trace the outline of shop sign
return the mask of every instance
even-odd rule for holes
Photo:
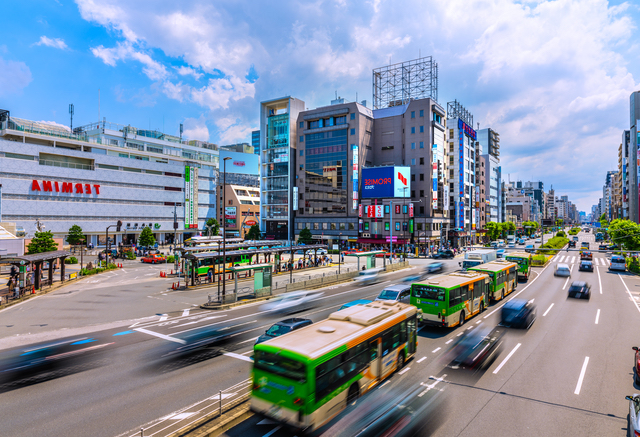
[[[250,219],[245,221],[245,224],[249,226],[253,226],[257,224],[256,220]]]
[[[42,180],[41,184],[36,180],[32,180],[31,191],[56,192],[75,194],[93,194],[100,195],[100,184],[62,182]]]
[[[158,223],[155,223],[154,225],[154,229],[160,229],[161,227],[162,226]]]

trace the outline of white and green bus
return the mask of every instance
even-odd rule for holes
[[[296,430],[314,431],[326,424],[360,396],[376,386],[395,371],[402,368],[407,359],[415,355],[417,342],[417,309],[411,305],[389,301],[379,301],[364,305],[357,305],[331,313],[328,319],[254,346],[253,382],[251,398],[251,410]]]

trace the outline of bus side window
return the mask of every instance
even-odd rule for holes
[[[376,340],[370,341],[369,345],[371,358],[370,360],[372,361],[378,358],[378,343],[377,338]]]
[[[406,321],[404,321],[400,323],[400,342],[401,344],[406,342],[407,340],[407,325]]]
[[[454,288],[449,291],[449,307],[457,305],[460,301],[460,289],[458,288]]]
[[[484,281],[479,281],[475,283],[475,284],[473,296],[474,299],[479,298],[484,294]]]
[[[463,286],[459,287],[460,297],[458,302],[465,302],[469,297],[469,286],[467,285]]]

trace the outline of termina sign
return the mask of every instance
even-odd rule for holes
[[[382,198],[405,197],[410,197],[410,167],[403,167],[392,166],[388,167],[368,168],[362,168],[362,189],[361,198]]]
[[[457,119],[459,120],[458,127],[458,129],[464,131],[464,132],[467,136],[471,137],[471,139],[475,141],[476,139],[476,131],[474,130],[463,121],[461,119]]]

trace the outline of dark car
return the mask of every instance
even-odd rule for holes
[[[576,241],[571,240],[570,242],[569,240],[569,246],[571,249],[571,247],[575,248],[576,246]]]
[[[608,250],[615,250],[619,249],[619,246],[618,245],[614,243],[615,244],[609,244],[608,246]]]
[[[473,371],[482,371],[489,367],[500,353],[502,346],[505,330],[502,326],[491,329],[483,329],[479,327],[469,332],[457,341],[447,354],[447,358],[450,359],[449,367],[453,369],[463,369]]]
[[[443,259],[450,258],[454,258],[455,255],[452,250],[443,250],[438,252],[432,256],[432,258],[437,259]]]
[[[588,271],[593,272],[593,265],[592,261],[586,260],[582,260],[579,265],[579,271]]]
[[[589,251],[582,251],[581,250],[580,255],[581,260],[592,260],[593,258],[592,253]]]
[[[532,302],[521,299],[512,299],[505,304],[502,308],[500,325],[507,327],[528,329],[532,325],[536,318],[536,310],[535,306]]]
[[[600,244],[599,246],[599,250],[608,250],[609,248],[607,244]]]
[[[580,281],[576,281],[571,284],[568,291],[568,297],[580,299],[590,299],[591,291],[591,287],[588,283]]]
[[[311,320],[302,318],[291,318],[280,321],[273,325],[262,335],[257,339],[255,345],[266,341],[280,336],[309,325],[313,323]]]

